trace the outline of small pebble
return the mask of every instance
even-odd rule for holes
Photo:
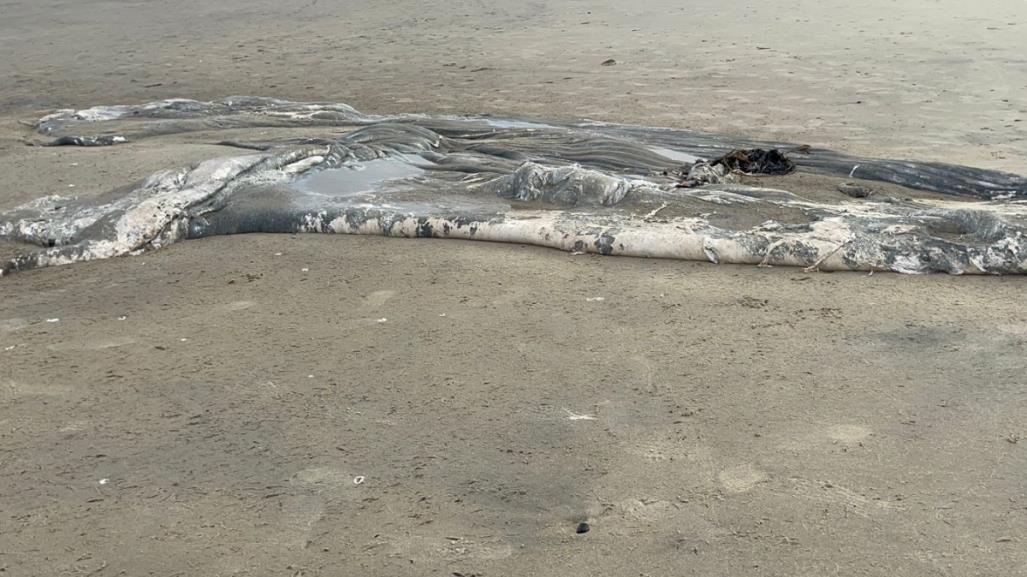
[[[844,194],[853,198],[866,198],[870,196],[875,192],[871,189],[855,183],[849,182],[843,182],[837,186],[837,189]]]
[[[583,534],[589,532],[591,526],[586,522],[580,522],[577,526],[575,530],[577,534]]]

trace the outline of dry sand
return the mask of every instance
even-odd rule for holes
[[[255,235],[190,242],[150,255],[18,274],[0,282],[0,566],[5,575],[1027,575],[1027,394],[1023,353],[1027,332],[1024,279],[838,274],[568,255],[544,249],[447,241]],[[16,0],[0,3],[0,210],[45,193],[95,194],[161,169],[224,153],[201,134],[105,149],[25,148],[23,121],[53,107],[244,94],[345,101],[367,111],[469,112],[612,120],[778,138],[865,154],[951,161],[1023,172],[1027,148],[1027,6],[1004,0],[981,7],[954,1],[791,2],[789,6],[734,2],[547,3],[417,2],[125,2]]]

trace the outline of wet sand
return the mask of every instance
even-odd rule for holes
[[[1021,575],[1027,565],[1027,498],[1022,351],[1027,334],[1024,279],[842,274],[572,255],[528,247],[449,241],[251,234],[183,243],[156,254],[21,273],[0,282],[0,567],[8,574],[404,575],[721,574],[808,575]],[[45,194],[96,194],[159,170],[234,150],[213,146],[200,134],[167,143],[155,139],[109,149],[25,148],[26,121],[53,107],[246,93],[299,99],[344,101],[368,112],[462,112],[608,120],[699,129],[822,145],[858,154],[950,161],[1023,172],[1027,102],[1023,4],[1004,0],[979,9],[952,2],[793,3],[793,9],[738,3],[551,4],[345,3],[314,1],[132,4],[90,1],[7,2],[0,20],[0,120],[0,210]]]

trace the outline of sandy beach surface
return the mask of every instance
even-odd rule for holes
[[[0,575],[788,575],[1027,575],[1026,281],[1022,278],[870,275],[584,256],[516,245],[331,236],[248,235],[186,242],[152,254],[20,273],[0,281]],[[0,1],[0,211],[45,194],[96,195],[163,169],[235,152],[198,133],[98,149],[27,147],[27,122],[55,108],[244,94],[346,102],[368,112],[487,113],[561,119],[588,118],[779,139],[866,155],[954,162],[1024,173],[1027,145],[1027,4],[997,0],[984,7],[948,0],[763,3],[692,1],[522,3],[292,0],[261,2]]]

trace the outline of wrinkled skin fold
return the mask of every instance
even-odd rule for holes
[[[92,199],[44,197],[0,215],[0,239],[36,246],[2,265],[2,275],[30,268],[140,253],[184,239],[253,232],[309,232],[468,239],[532,244],[576,252],[844,270],[887,270],[905,273],[1021,274],[1027,270],[1027,178],[1017,175],[951,165],[855,158],[819,149],[791,156],[801,172],[892,183],[935,194],[910,199],[878,195],[856,199],[839,194],[801,194],[773,188],[723,184],[681,190],[667,173],[699,158],[713,158],[735,148],[793,148],[785,143],[734,141],[686,131],[595,123],[543,123],[485,117],[370,116],[341,104],[309,104],[238,96],[217,102],[170,100],[138,106],[115,106],[53,113],[36,123],[41,145],[109,146],[180,133],[258,128],[330,128],[324,138],[222,142],[238,155],[207,160],[193,167],[162,171],[129,189]]]

